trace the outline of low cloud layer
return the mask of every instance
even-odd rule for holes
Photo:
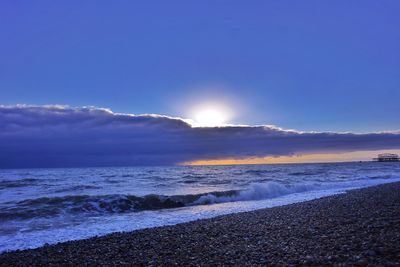
[[[347,133],[320,133],[288,131],[269,126],[228,126],[216,128],[205,128],[193,127],[184,120],[156,115],[140,115],[118,114],[106,109],[94,108],[72,108],[61,106],[0,106],[0,168],[43,167],[156,165],[175,164],[194,160],[275,156],[303,153],[340,152],[364,150],[400,149],[400,132],[359,134]]]

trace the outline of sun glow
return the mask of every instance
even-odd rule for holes
[[[230,117],[230,114],[229,110],[221,105],[205,105],[197,108],[193,111],[194,125],[198,127],[213,127],[222,126],[226,125]]]

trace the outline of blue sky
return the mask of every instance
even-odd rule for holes
[[[1,1],[0,9],[0,104],[65,104],[73,106],[94,106],[111,108],[114,112],[139,113],[154,113],[187,118],[191,105],[204,101],[219,101],[237,111],[231,122],[247,124],[270,124],[302,130],[347,131],[363,132],[400,129],[400,121],[400,2],[396,1],[141,1],[85,1]]]

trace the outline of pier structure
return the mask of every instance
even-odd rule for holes
[[[399,155],[390,153],[385,153],[383,154],[379,154],[377,158],[374,158],[374,161],[383,162],[400,162],[400,158]]]

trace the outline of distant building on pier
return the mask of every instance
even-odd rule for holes
[[[385,153],[383,154],[379,154],[377,158],[374,158],[374,161],[383,162],[400,162],[400,160],[399,155],[390,153]]]

